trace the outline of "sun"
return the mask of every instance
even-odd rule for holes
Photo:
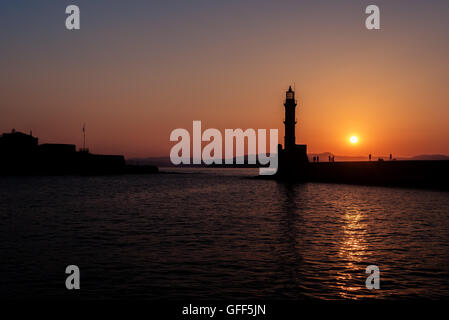
[[[359,140],[357,136],[351,136],[349,140],[351,144],[355,144],[358,143],[358,139]]]

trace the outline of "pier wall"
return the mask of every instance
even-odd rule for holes
[[[356,184],[401,186],[439,188],[449,189],[449,161],[445,160],[441,161],[394,161],[350,162],[333,162],[309,163],[307,167],[307,180],[318,182],[347,183]]]

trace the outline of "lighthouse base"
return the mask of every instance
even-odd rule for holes
[[[278,178],[287,180],[291,179],[297,181],[306,181],[308,178],[307,172],[308,173],[307,167],[309,162],[307,155],[307,145],[294,145],[286,149],[282,149],[282,145],[278,144],[278,162],[279,160],[278,170],[276,175]]]

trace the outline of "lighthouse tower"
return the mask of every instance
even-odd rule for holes
[[[289,89],[286,93],[286,97],[284,105],[285,109],[285,119],[284,121],[285,129],[284,146],[286,151],[292,151],[295,147],[296,142],[295,139],[295,128],[296,124],[295,111],[297,104],[295,97],[295,93],[289,85]]]
[[[278,145],[279,165],[277,175],[287,179],[293,178],[296,180],[307,179],[307,171],[308,164],[307,149],[307,145],[303,144],[296,144],[295,129],[297,123],[295,114],[297,103],[295,99],[295,93],[290,86],[289,86],[284,103],[285,111],[285,115],[284,124],[285,128],[284,145],[282,149],[282,145]]]

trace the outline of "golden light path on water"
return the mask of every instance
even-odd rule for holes
[[[364,270],[361,270],[360,265],[368,253],[368,245],[366,240],[367,234],[367,226],[365,222],[363,222],[364,218],[363,213],[357,205],[350,205],[345,209],[345,213],[342,217],[343,221],[343,238],[339,247],[338,255],[341,260],[345,261],[345,269],[337,273],[336,280],[336,284],[340,289],[339,295],[343,298],[356,299],[360,298],[360,290],[366,290],[363,282],[354,280],[354,272],[364,275]],[[353,284],[360,282],[360,285],[356,286]]]

